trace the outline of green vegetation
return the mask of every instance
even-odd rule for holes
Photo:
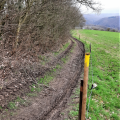
[[[62,48],[58,51],[54,52],[54,56],[56,56],[62,52],[66,49],[67,49],[67,48],[70,44],[70,42],[69,42],[65,44],[64,44]]]
[[[9,102],[8,107],[10,109],[17,109],[18,107],[18,105],[26,105],[26,101],[24,99],[17,97],[17,99],[15,101],[11,102]],[[6,108],[6,110],[7,110],[7,109]]]
[[[42,84],[44,86],[45,85],[49,85],[49,81],[50,83],[51,79],[52,81],[55,76],[56,71],[59,69],[60,71],[61,67],[58,63],[58,66],[57,64],[55,68],[54,68],[49,72],[42,78],[37,78],[36,80],[37,84],[32,84],[34,85],[30,86],[30,91],[32,92],[27,94],[27,95],[33,97],[37,96],[37,93],[35,92],[39,92],[42,91],[43,87],[39,86]]]
[[[49,60],[46,56],[42,55],[40,55],[37,57],[41,60],[41,64],[44,65],[48,62],[49,62]]]
[[[66,50],[64,49],[68,49],[67,48],[70,44],[70,42],[67,42],[67,43],[63,45],[61,49],[59,51],[53,52],[53,55],[56,56],[60,54],[62,52]],[[41,61],[41,65],[44,65],[50,61],[51,60],[47,57],[43,55],[39,55],[38,57]],[[72,51],[71,50],[71,52],[72,52]]]
[[[49,72],[42,78],[37,78],[38,84],[41,84],[48,85],[51,80],[53,80],[54,76],[54,75],[58,69],[61,69],[61,67],[58,63],[58,66],[57,64],[55,68],[54,68]],[[32,91],[35,91],[36,88],[35,85],[34,86],[33,84]]]
[[[0,105],[0,110],[2,110],[2,107]]]
[[[9,105],[9,109],[16,109],[16,105],[15,102],[9,102],[9,103],[8,107]]]
[[[120,81],[119,76],[120,72],[119,71],[120,61],[119,56],[120,58],[119,49],[119,37],[120,33],[108,32],[104,31],[86,30],[74,30],[73,29],[72,34],[75,38],[79,39],[79,33],[82,42],[85,43],[85,48],[89,48],[88,47],[91,42],[92,48],[90,63],[89,74],[89,78],[88,83],[90,87],[92,84],[92,69],[93,71],[93,83],[95,83],[98,85],[95,90],[94,88],[92,91],[92,94],[89,108],[88,117],[89,119],[94,120],[103,120],[107,119],[108,120],[119,120],[120,118],[120,102],[119,104],[120,98]],[[88,89],[87,100],[87,108],[88,110],[88,106],[89,98],[91,90]],[[76,111],[76,113],[72,112],[71,114],[76,116],[78,111],[78,109]],[[74,93],[79,96],[79,92]],[[78,106],[76,106],[77,108],[78,108]],[[92,63],[92,68],[91,66]]]
[[[61,61],[63,61],[65,64],[68,59],[68,57],[64,57],[66,58],[62,58]]]
[[[70,111],[69,115],[73,117],[76,117],[76,120],[78,118],[78,110],[80,110],[78,109],[79,108],[79,106],[73,108],[73,110]],[[75,105],[74,105],[75,106]]]
[[[32,97],[36,97],[37,95],[37,93],[28,93],[27,96]]]
[[[39,92],[43,89],[38,86],[40,85],[34,84],[31,86],[30,87],[31,92],[35,92],[33,91]],[[30,94],[29,93],[29,95],[30,95]]]

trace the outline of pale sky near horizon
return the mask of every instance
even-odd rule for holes
[[[101,3],[101,6],[103,10],[102,9],[101,13],[119,13],[120,16],[120,0],[95,0],[93,1]],[[87,14],[88,13],[94,13],[90,10],[85,9],[85,7],[82,7],[81,10],[82,12]]]

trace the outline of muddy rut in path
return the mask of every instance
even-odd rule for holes
[[[76,45],[68,63],[65,65],[64,66],[61,71],[57,76],[49,85],[50,88],[53,88],[51,89],[45,89],[40,93],[39,93],[37,97],[34,98],[31,105],[25,108],[22,108],[16,112],[18,113],[13,117],[10,118],[10,120],[57,120],[58,115],[59,117],[60,112],[64,107],[67,102],[67,100],[70,96],[72,91],[75,87],[77,83],[84,65],[84,54],[85,52],[83,43],[80,42],[75,39],[74,40],[76,41]]]

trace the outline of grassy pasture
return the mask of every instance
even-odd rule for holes
[[[73,30],[72,32],[72,36],[78,39],[80,34],[80,40],[85,44],[85,48],[88,48],[89,43],[91,43],[92,49],[90,63],[89,74],[89,78],[88,83],[91,88],[92,82],[92,69],[93,71],[93,83],[96,83],[98,86],[94,89],[92,90],[92,94],[91,98],[90,103],[88,114],[88,118],[92,120],[120,120],[120,70],[119,72],[120,64],[120,53],[119,49],[120,39],[120,33],[110,32],[105,31],[87,30]],[[71,115],[75,117],[76,116],[78,115],[78,105],[76,105],[76,112],[75,110],[70,113],[72,113]],[[88,103],[91,90],[88,89],[87,100],[87,109],[88,107]],[[78,89],[75,94],[78,95],[79,95]],[[91,66],[92,63],[92,68]]]

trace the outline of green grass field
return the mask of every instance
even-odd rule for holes
[[[72,36],[78,39],[80,34],[80,40],[84,43],[85,43],[86,48],[88,47],[89,43],[91,43],[92,49],[90,63],[89,74],[89,78],[88,83],[90,87],[92,83],[92,69],[93,71],[93,83],[96,83],[98,86],[94,89],[92,90],[92,94],[90,102],[89,110],[88,114],[88,118],[92,120],[120,120],[120,75],[120,70],[119,72],[120,64],[120,53],[119,49],[120,39],[120,33],[110,32],[105,31],[85,30],[73,30],[72,32]],[[87,100],[87,109],[88,107],[88,103],[91,90],[88,89]],[[76,94],[79,94],[79,92],[76,92]],[[78,112],[78,109],[76,109],[76,112]],[[75,106],[78,107],[78,105]],[[92,68],[91,66],[92,63]]]

